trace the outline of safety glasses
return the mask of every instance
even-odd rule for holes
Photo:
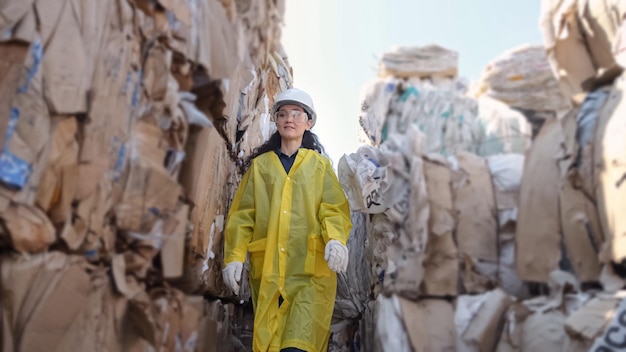
[[[297,123],[301,123],[307,120],[308,118],[307,114],[305,112],[298,110],[278,110],[274,115],[274,117],[275,121],[279,121],[282,122],[286,121],[291,117],[294,122]]]

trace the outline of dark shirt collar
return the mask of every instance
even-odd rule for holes
[[[295,151],[291,156],[284,154],[280,148],[277,148],[275,151],[278,156],[282,158],[288,158],[295,159],[298,153],[298,150]]]
[[[290,156],[289,156],[285,154],[279,148],[275,150],[275,151],[284,169],[287,174],[289,173],[295,161],[298,151],[294,152],[295,153]]]

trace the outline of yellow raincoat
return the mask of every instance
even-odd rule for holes
[[[326,351],[337,286],[336,273],[330,270],[324,258],[325,244],[332,239],[338,240],[345,245],[352,227],[348,202],[328,159],[315,151],[301,148],[288,175],[275,152],[267,152],[255,158],[243,178],[230,209],[225,234],[225,264],[244,261],[250,251],[250,280],[253,306],[255,312],[253,346],[254,352],[277,351],[283,348],[294,347],[310,352]],[[279,296],[285,299],[279,308]]]

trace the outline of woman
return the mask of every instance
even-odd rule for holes
[[[336,272],[345,271],[348,261],[348,251],[346,244],[352,226],[348,202],[331,165],[316,137],[310,130],[315,125],[316,116],[312,100],[307,93],[293,88],[279,94],[271,111],[277,130],[264,145],[255,150],[249,160],[249,166],[240,184],[230,209],[225,232],[225,252],[223,276],[226,285],[238,295],[243,263],[250,252],[250,284],[255,315],[254,324],[253,351],[257,352],[274,351],[326,351],[337,285]]]

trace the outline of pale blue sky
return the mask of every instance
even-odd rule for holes
[[[541,44],[541,36],[538,27],[540,1],[524,0],[402,0],[286,0],[286,15],[282,41],[294,71],[294,86],[308,91],[312,96],[318,115],[318,121],[313,131],[317,133],[336,167],[341,156],[355,151],[359,145],[357,135],[360,106],[360,93],[366,83],[375,79],[378,57],[396,45],[424,45],[435,43],[459,52],[459,75],[472,80],[477,80],[487,63],[507,50],[523,44]]]

